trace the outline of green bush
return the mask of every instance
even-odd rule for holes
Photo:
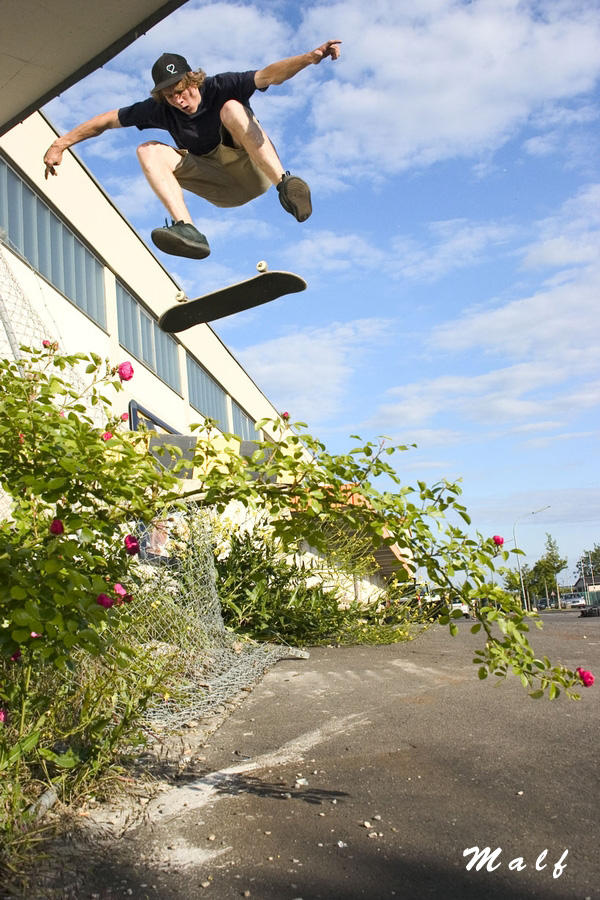
[[[124,434],[122,416],[111,413],[107,389],[119,391],[133,371],[129,363],[110,369],[96,354],[60,356],[56,344],[45,341],[39,350],[23,348],[19,361],[0,360],[0,486],[4,492],[5,513],[0,522],[0,807],[5,835],[46,782],[53,781],[67,795],[114,758],[116,748],[134,740],[144,707],[161,687],[164,665],[128,639],[136,624],[132,601],[138,581],[136,521],[152,517],[177,479],[158,470],[146,451],[147,436]],[[101,424],[94,424],[94,409]]]

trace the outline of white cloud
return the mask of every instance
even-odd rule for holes
[[[390,261],[389,252],[376,247],[363,236],[356,233],[335,233],[331,231],[312,231],[310,236],[300,240],[289,249],[287,257],[299,271],[342,274],[344,273],[355,274],[357,270],[379,270]]]
[[[575,361],[580,371],[586,371],[594,361],[585,356],[597,352],[598,280],[600,273],[600,266],[596,264],[581,272],[575,271],[571,280],[487,311],[467,313],[455,320],[444,324],[435,329],[431,338],[432,348],[463,353],[468,350],[486,354],[492,353],[518,359],[547,359],[557,365],[568,365]]]
[[[347,0],[343,3],[311,6],[304,22],[304,33],[315,35],[327,30],[344,37],[343,54],[334,78],[323,85],[312,110],[317,135],[306,151],[320,166],[335,161],[356,175],[374,177],[457,156],[472,157],[499,146],[539,110],[560,104],[592,89],[600,71],[600,14],[595,4],[566,4],[523,2],[516,0],[477,0],[466,5],[449,0],[411,5]]]
[[[431,241],[419,243],[408,237],[398,236],[392,241],[394,260],[389,269],[398,277],[427,281],[434,281],[453,271],[482,263],[489,252],[505,246],[515,233],[515,229],[509,226],[495,223],[472,223],[462,219],[429,223]]]
[[[284,336],[272,339],[241,349],[235,349],[236,356],[259,385],[265,387],[276,406],[289,411],[294,419],[320,423],[335,414],[355,372],[363,362],[365,355],[376,349],[389,334],[389,321],[372,318],[343,323],[333,323],[327,327],[298,329]]]

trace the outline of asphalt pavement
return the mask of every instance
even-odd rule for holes
[[[456,639],[438,625],[414,642],[389,646],[311,649],[308,660],[284,660],[271,669],[201,749],[195,749],[180,777],[146,805],[146,822],[98,843],[85,866],[64,866],[64,898],[103,900],[122,897],[193,900],[250,897],[259,900],[345,900],[397,898],[583,900],[600,897],[598,826],[600,817],[598,683],[582,692],[581,702],[532,700],[516,679],[479,681],[472,657],[482,639],[461,619]],[[543,615],[544,631],[531,634],[537,652],[573,667],[580,665],[600,676],[600,618],[584,619],[574,612]],[[474,848],[490,850],[477,867]]]

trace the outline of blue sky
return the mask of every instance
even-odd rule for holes
[[[162,261],[192,297],[252,275],[258,259],[305,276],[309,290],[214,325],[215,329],[278,408],[303,421],[334,450],[347,450],[349,433],[419,445],[398,458],[398,471],[407,482],[462,478],[464,500],[479,531],[512,539],[513,529],[530,565],[542,552],[549,531],[569,560],[566,582],[581,551],[600,542],[600,489],[598,470],[600,379],[600,89],[600,7],[597,0],[457,0],[306,2],[190,2],[101,69],[46,106],[45,112],[62,131],[98,113],[146,98],[151,85],[150,68],[162,51],[178,52],[209,73],[251,69],[313,48],[329,37],[343,39],[341,59],[308,68],[283,85],[253,96],[253,108],[277,147],[285,167],[311,183],[314,215],[301,225],[281,209],[274,189],[244,208],[221,211],[188,194],[190,210],[213,248],[207,261],[193,262],[162,256]],[[165,217],[139,170],[134,147],[146,139],[169,140],[165,133],[119,128],[75,149],[145,239]]]

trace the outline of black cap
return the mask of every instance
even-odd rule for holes
[[[151,72],[154,82],[154,90],[161,90],[177,83],[188,72],[192,71],[190,66],[183,56],[177,54],[165,53],[154,63]]]

